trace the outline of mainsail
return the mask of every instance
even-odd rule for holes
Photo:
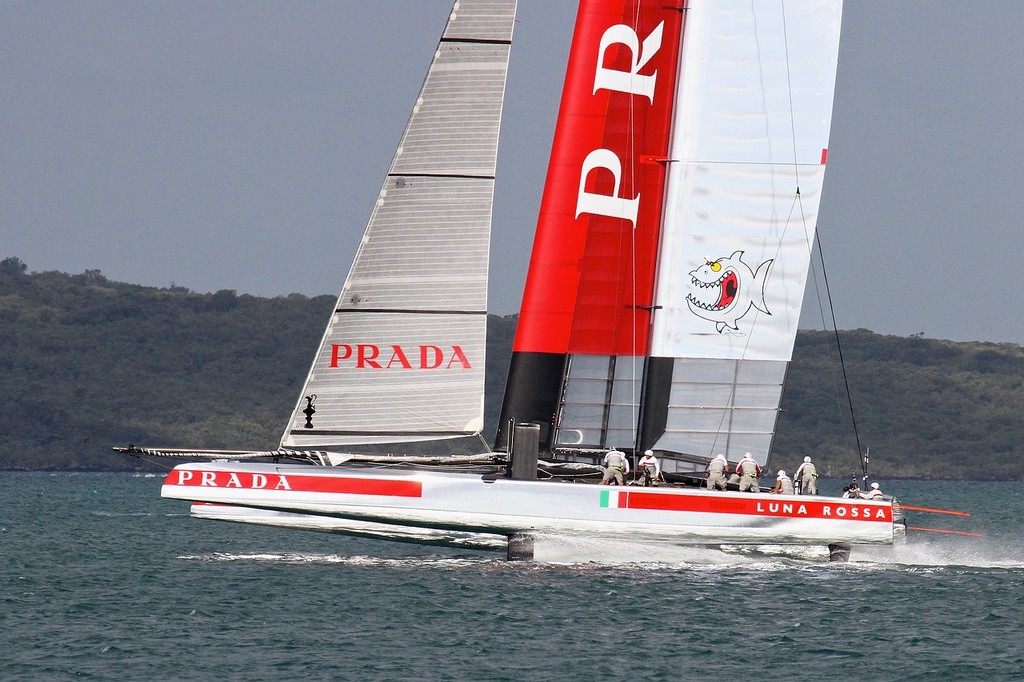
[[[813,0],[691,0],[687,2],[584,0],[581,4],[501,419],[541,423],[545,447],[568,456],[610,448],[659,450],[666,471],[696,471],[719,452],[735,462],[748,450],[763,464],[769,453],[787,365],[792,353],[815,227],[830,125],[842,3]]]
[[[311,369],[281,441],[281,448],[373,449],[412,451],[412,445],[475,436],[477,452],[487,446],[478,438],[483,426],[486,306],[491,211],[499,128],[515,11],[515,0],[461,0],[453,8]]]

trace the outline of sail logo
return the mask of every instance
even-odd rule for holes
[[[738,496],[693,494],[689,493],[629,491],[621,492],[602,490],[598,499],[600,508],[719,514],[735,514],[747,516],[826,519],[831,520],[852,520],[875,523],[892,521],[892,506],[883,504],[832,503],[811,499],[759,499],[744,493]]]
[[[453,345],[443,348],[437,345],[423,344],[408,349],[399,344],[331,344],[329,366],[333,368],[346,367],[356,369],[411,369],[422,370],[445,369],[472,369],[472,365],[461,346]]]
[[[741,259],[745,251],[735,251],[731,256],[710,260],[690,272],[690,292],[685,299],[693,315],[715,323],[716,330],[721,334],[726,328],[736,331],[740,331],[739,322],[753,308],[770,315],[764,299],[768,273],[775,259],[769,259],[759,264],[755,270]]]
[[[826,517],[860,519],[890,520],[888,516],[886,507],[861,507],[853,505],[839,506],[834,507],[826,504],[822,506],[821,516]]]
[[[284,491],[420,498],[423,493],[422,482],[414,480],[397,480],[349,477],[342,476],[290,475],[241,471],[214,471],[176,468],[168,474],[164,486],[182,486],[207,489],[211,492],[201,496],[197,493],[188,493],[203,501],[220,502],[243,499],[235,495],[226,498],[213,494],[212,489],[224,490],[233,489],[260,491]]]
[[[293,490],[284,474],[271,474],[205,471],[177,470],[178,476],[177,485],[207,487],[257,489],[284,490]]]
[[[645,97],[653,104],[657,80],[657,70],[646,76],[639,72],[656,56],[662,45],[664,22],[660,22],[642,42],[632,27],[622,24],[614,25],[605,30],[599,43],[592,95],[604,90]],[[612,149],[599,148],[590,152],[582,162],[575,214],[576,218],[585,213],[623,219],[635,225],[639,211],[640,193],[632,198],[619,197],[623,171],[622,160]],[[625,49],[631,57],[628,71],[605,67],[606,57],[614,45]],[[611,191],[608,195],[589,191],[585,188],[589,178],[598,171],[610,174],[613,182]]]

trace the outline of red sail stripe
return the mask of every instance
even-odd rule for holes
[[[267,474],[250,472],[208,471],[189,469],[174,469],[168,475],[163,485],[232,489],[258,489],[286,491],[406,497],[422,497],[422,483],[418,481],[375,479],[334,476],[321,476],[286,474]]]
[[[662,0],[583,0],[580,5],[530,266],[513,350],[518,352],[626,355],[646,353],[664,186],[665,164],[649,160],[667,158],[683,12]],[[602,69],[628,74],[636,63],[638,76],[653,78],[654,98],[598,83],[597,73]],[[616,206],[640,196],[635,223],[612,205],[603,210],[581,200],[585,196],[603,197]],[[661,46],[644,54],[644,41],[661,26]],[[636,48],[626,48],[621,27],[629,27],[636,39]],[[587,165],[595,151],[605,154],[602,163]],[[621,165],[617,191],[615,174],[608,163]]]
[[[778,516],[783,517],[852,520],[892,523],[892,507],[866,504],[816,501],[805,496],[782,496],[777,499],[721,497],[712,495],[686,495],[629,491],[621,494],[619,507],[628,509],[735,514],[754,516]]]

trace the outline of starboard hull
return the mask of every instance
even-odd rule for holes
[[[324,467],[226,462],[180,464],[166,476],[161,495],[168,498],[424,529],[510,536],[525,533],[582,533],[596,536],[621,537],[695,545],[732,544],[892,544],[904,530],[894,519],[892,502],[816,497],[709,491],[700,489],[599,486],[593,484],[511,480],[506,478],[416,469],[370,469],[358,467]]]

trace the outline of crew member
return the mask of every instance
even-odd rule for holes
[[[605,471],[601,483],[609,485],[613,478],[617,484],[621,486],[625,485],[625,475],[629,470],[629,462],[624,452],[612,448],[606,455],[604,459]]]
[[[883,500],[883,494],[877,482],[872,482],[868,491],[860,495],[863,499],[874,500]]]
[[[727,490],[726,476],[729,472],[729,468],[725,456],[719,452],[707,465],[707,489],[712,490],[716,489]]]
[[[761,468],[752,457],[750,452],[747,452],[737,465],[736,470],[740,477],[739,488],[740,492],[748,491],[755,492],[760,492],[759,482],[758,477],[761,472]]]
[[[637,463],[637,470],[642,474],[644,486],[651,486],[654,481],[661,479],[660,465],[658,460],[654,455],[653,451],[648,449]]]
[[[784,470],[779,470],[777,474],[777,479],[773,488],[770,492],[774,494],[787,494],[791,495],[795,493],[794,485],[792,479],[788,476]]]
[[[805,456],[802,463],[795,473],[796,490],[797,494],[804,494],[817,495],[816,481],[817,477],[816,468],[812,462],[810,456]]]

